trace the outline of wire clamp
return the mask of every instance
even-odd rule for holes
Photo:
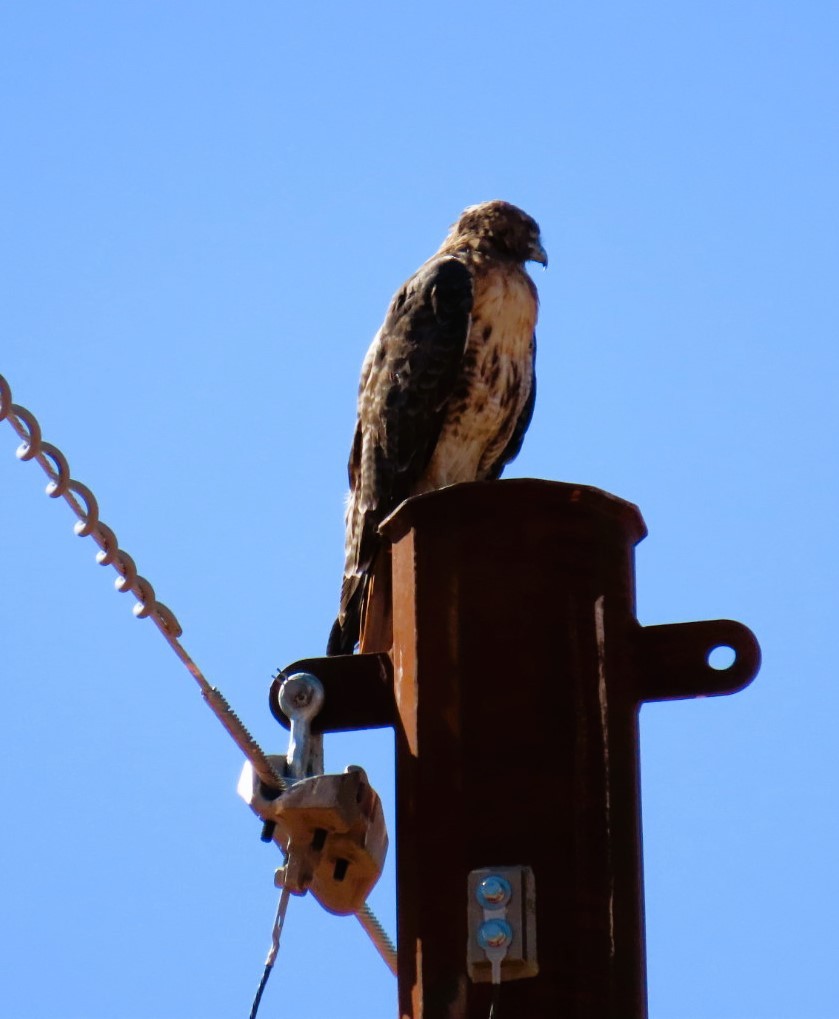
[[[283,778],[287,789],[280,794],[262,781],[249,761],[243,766],[237,793],[271,829],[271,837],[286,855],[285,865],[277,872],[276,883],[298,896],[310,891],[326,910],[339,915],[359,914],[382,871],[388,845],[388,839],[380,797],[371,786],[363,768],[350,764],[342,774],[323,774],[322,735],[312,731],[312,723],[323,701],[323,688],[315,676],[297,672],[286,679],[280,692],[281,704],[291,721],[288,755],[267,755],[272,766]]]

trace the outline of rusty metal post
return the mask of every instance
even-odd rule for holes
[[[637,508],[597,489],[542,481],[515,480],[453,487],[408,500],[383,528],[393,543],[394,633],[393,659],[396,702],[399,992],[400,1015],[412,1019],[488,1019],[491,989],[466,977],[467,876],[475,868],[527,864],[535,875],[539,975],[502,984],[499,1004],[502,1015],[532,1019],[644,1019],[646,1007],[637,709],[646,700],[732,692],[749,682],[757,670],[760,654],[752,633],[738,623],[720,621],[641,628],[635,617],[634,546],[646,533]],[[718,644],[733,647],[737,657],[727,670],[712,670],[706,656]]]
[[[637,507],[594,488],[535,480],[513,480],[455,486],[406,501],[382,527],[393,544],[393,651],[299,661],[283,670],[271,689],[271,712],[287,726],[278,698],[281,678],[296,671],[313,672],[327,692],[313,732],[394,725],[397,745],[397,842],[399,1015],[404,1019],[488,1019],[491,989],[467,976],[467,885],[470,872],[487,867],[531,867],[535,880],[538,975],[501,984],[500,1013],[515,1019],[644,1019],[647,1015],[639,776],[638,711],[644,701],[733,693],[750,682],[759,667],[760,652],[752,631],[730,619],[641,627],[635,616],[634,546],[647,532]],[[736,652],[728,669],[711,669],[707,656],[718,645]]]

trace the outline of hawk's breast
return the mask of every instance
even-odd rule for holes
[[[415,494],[451,484],[485,479],[507,446],[530,393],[533,382],[533,338],[537,312],[535,289],[528,276],[516,267],[501,267],[476,275],[472,320],[460,374],[450,399],[437,445],[428,467],[415,489]]]

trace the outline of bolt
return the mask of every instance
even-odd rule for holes
[[[500,875],[491,874],[481,880],[476,889],[476,897],[481,906],[488,909],[499,909],[508,903],[512,894],[512,889],[509,881]]]
[[[483,922],[479,928],[477,934],[479,945],[485,950],[505,948],[512,942],[513,934],[512,927],[507,921],[499,919],[491,919]]]
[[[295,673],[282,684],[279,695],[280,706],[289,718],[296,717],[310,719],[319,711],[322,704],[324,695],[322,685],[316,677],[307,673]]]

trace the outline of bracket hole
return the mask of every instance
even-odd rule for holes
[[[707,655],[707,662],[710,667],[717,671],[724,671],[732,667],[736,660],[737,656],[736,651],[728,645],[721,644],[715,646],[710,649]]]
[[[336,882],[340,882],[345,879],[349,864],[349,860],[341,858],[335,860],[333,876]]]

